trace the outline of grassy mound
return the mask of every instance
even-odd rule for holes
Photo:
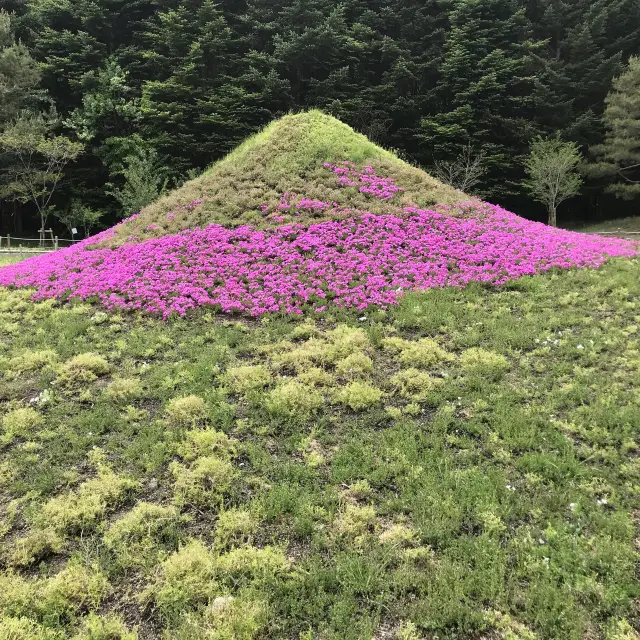
[[[437,204],[452,204],[468,200],[465,194],[443,184],[376,145],[335,118],[316,110],[294,115],[290,115],[272,123],[202,174],[144,209],[134,223],[118,231],[108,243],[114,245],[144,237],[164,235],[214,222],[227,226],[236,226],[241,224],[264,225],[265,221],[261,207],[275,208],[285,193],[299,195],[313,200],[338,203],[340,207],[369,210],[373,213],[401,211],[404,206],[417,205],[421,207]],[[323,167],[323,162],[337,163],[347,159],[358,165],[371,165],[378,175],[387,176],[404,187],[404,192],[393,203],[374,201],[356,189],[342,189],[336,183],[335,176]],[[304,223],[324,216],[303,216],[298,220]],[[148,230],[149,225],[157,225],[157,229]]]

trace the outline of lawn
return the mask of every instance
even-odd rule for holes
[[[573,270],[523,278],[496,289],[477,284],[408,295],[386,311],[325,311],[310,318],[268,314],[257,320],[224,317],[200,310],[195,318],[161,320],[133,313],[106,313],[93,305],[29,301],[29,292],[0,289],[0,528],[3,568],[0,578],[0,637],[21,639],[295,639],[541,638],[631,640],[639,623],[636,521],[639,496],[640,262],[616,258],[599,270]]]
[[[0,254],[0,267],[8,265],[17,263],[23,260],[28,256],[21,254],[14,255],[4,254]]]
[[[632,217],[620,218],[606,221],[578,228],[576,230],[588,233],[609,233],[620,232],[620,234],[628,233],[629,232],[640,233],[640,216],[634,216]],[[636,239],[640,239],[639,235]]]

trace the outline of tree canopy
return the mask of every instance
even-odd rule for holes
[[[539,216],[543,211],[527,208],[523,183],[530,142],[537,136],[557,135],[599,155],[600,162],[622,168],[612,148],[621,149],[620,100],[632,78],[623,73],[631,57],[640,53],[640,5],[634,0],[420,0],[357,0],[345,5],[322,0],[220,0],[87,0],[67,1],[19,0],[7,5],[13,13],[0,13],[0,128],[6,128],[22,109],[40,110],[54,106],[60,117],[54,133],[85,145],[79,162],[67,164],[51,204],[68,211],[70,203],[103,212],[102,222],[110,224],[126,213],[121,195],[129,188],[123,167],[133,167],[142,155],[153,152],[154,161],[163,171],[162,180],[173,186],[224,155],[247,136],[287,111],[319,107],[426,169],[454,164],[469,147],[482,156],[483,171],[473,191],[496,202],[522,205],[517,211]],[[573,215],[585,216],[606,191],[629,196],[632,192],[621,175],[610,172],[586,181],[583,198],[572,201]],[[36,212],[26,203],[21,210],[26,219]]]

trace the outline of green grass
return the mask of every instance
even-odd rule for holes
[[[0,267],[8,265],[17,263],[25,259],[30,256],[21,254],[17,255],[0,254]]]
[[[327,202],[336,202],[343,206],[368,210],[374,213],[393,213],[410,204],[424,206],[439,204],[452,204],[469,200],[468,196],[436,180],[421,170],[410,165],[375,144],[340,121],[317,110],[287,116],[270,124],[261,132],[252,137],[201,175],[145,208],[138,219],[119,231],[108,244],[120,244],[132,238],[157,236],[214,222],[230,226],[244,224],[265,225],[264,216],[258,208],[264,204],[276,206],[285,192]],[[323,162],[339,162],[347,158],[358,165],[371,164],[379,175],[392,178],[407,190],[393,203],[374,202],[353,188],[346,189],[336,186],[335,175],[322,166]],[[197,199],[205,202],[193,211],[179,211],[173,220],[168,220],[166,215]],[[159,226],[154,232],[146,229],[151,223]],[[310,222],[311,217],[300,217],[297,221]]]
[[[600,233],[604,232],[611,233],[618,232],[622,235],[627,232],[640,232],[640,216],[632,216],[634,217],[619,218],[577,228],[576,230],[588,233]]]
[[[146,317],[102,313],[89,306],[30,302],[25,292],[0,290],[0,521],[2,571],[0,575],[0,637],[23,638],[373,639],[385,638],[637,639],[637,510],[639,497],[640,263],[616,259],[603,268],[526,278],[498,290],[475,286],[410,295],[389,311],[337,312],[307,320],[272,315],[260,321],[229,320],[205,313],[197,319],[163,322]]]

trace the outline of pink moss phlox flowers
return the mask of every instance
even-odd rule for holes
[[[241,312],[256,316],[275,311],[301,314],[305,308],[320,312],[330,304],[340,307],[363,309],[371,305],[384,306],[396,303],[401,292],[481,282],[498,285],[523,276],[543,272],[553,268],[598,267],[610,256],[636,256],[636,251],[632,242],[586,235],[553,228],[521,218],[495,205],[464,203],[469,216],[457,217],[438,211],[409,208],[403,216],[360,214],[352,218],[319,222],[308,226],[292,224],[261,230],[246,225],[232,230],[215,224],[113,248],[94,247],[114,234],[113,228],[71,247],[0,268],[0,285],[35,288],[34,299],[64,298],[95,299],[109,309],[140,310],[165,317],[175,314],[182,316],[203,305],[227,312]]]
[[[365,166],[361,171],[356,169],[354,163],[347,161],[343,161],[340,166],[326,162],[322,165],[337,175],[336,182],[339,186],[346,187],[358,187],[360,192],[368,194],[380,200],[386,201],[391,199],[399,192],[404,191],[404,189],[396,185],[393,179],[380,177],[375,174],[375,170],[370,166]]]

